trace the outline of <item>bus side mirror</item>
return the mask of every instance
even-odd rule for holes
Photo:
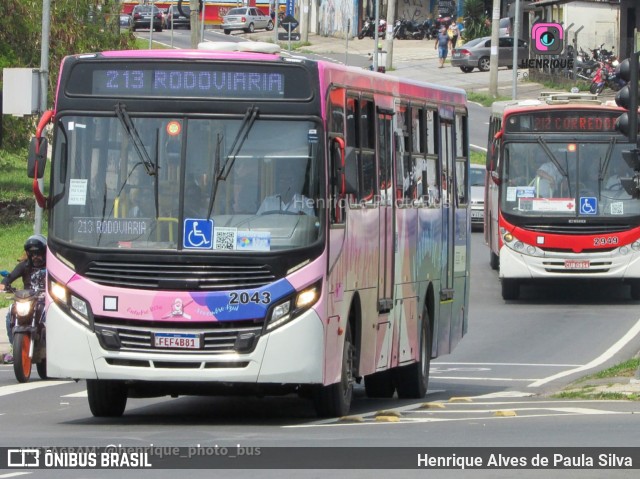
[[[352,147],[347,147],[345,153],[345,163],[344,167],[345,183],[345,194],[357,194],[358,188],[358,171],[356,150]]]
[[[43,178],[46,164],[48,145],[48,140],[43,137],[40,138],[32,137],[29,148],[27,164],[27,174],[29,178],[36,178],[40,179]]]

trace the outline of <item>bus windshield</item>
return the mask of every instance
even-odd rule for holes
[[[634,171],[624,162],[621,152],[633,148],[628,144],[617,143],[613,140],[605,142],[574,142],[546,140],[540,139],[536,142],[509,142],[505,144],[501,172],[502,182],[501,207],[503,212],[512,215],[526,217],[545,215],[565,217],[627,217],[640,215],[640,202],[629,195],[622,186],[620,179],[634,176]]]
[[[242,119],[137,117],[124,111],[113,117],[71,115],[61,117],[57,123],[52,189],[54,204],[50,234],[61,241],[88,247],[105,248],[234,251],[272,251],[308,246],[319,239],[322,219],[317,208],[323,169],[318,166],[318,137],[316,124],[309,121],[290,121],[247,118]]]

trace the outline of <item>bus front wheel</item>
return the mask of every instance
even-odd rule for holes
[[[313,398],[316,411],[319,417],[339,417],[348,414],[350,408],[353,392],[353,386],[355,379],[355,347],[353,343],[351,329],[349,323],[347,323],[343,350],[341,378],[339,382],[326,386],[322,386],[315,390]]]
[[[126,406],[128,393],[127,388],[123,382],[110,380],[95,380],[87,379],[87,389],[89,405],[93,416],[98,417],[120,417],[124,412]]]
[[[520,285],[518,281],[514,279],[509,279],[503,278],[501,281],[502,296],[504,300],[517,300],[519,296],[520,289]]]

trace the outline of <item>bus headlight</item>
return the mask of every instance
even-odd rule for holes
[[[321,282],[318,282],[293,295],[286,298],[273,306],[269,315],[266,327],[267,332],[271,331],[287,323],[307,310],[317,302],[320,296],[321,290]]]
[[[546,253],[542,250],[536,246],[525,243],[520,240],[514,236],[510,233],[506,233],[503,237],[504,245],[516,252],[520,254],[525,254],[531,256],[542,257]]]
[[[91,329],[93,328],[90,308],[87,302],[74,293],[70,293],[68,289],[50,276],[49,289],[50,294],[55,303],[74,319],[85,326]]]
[[[636,252],[640,251],[640,240],[636,240],[631,244],[631,248]]]

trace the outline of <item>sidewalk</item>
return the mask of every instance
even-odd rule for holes
[[[437,51],[434,40],[393,40],[391,53],[393,69],[387,74],[438,84],[459,87],[469,92],[489,93],[489,72],[480,72],[476,69],[471,73],[464,73],[455,67],[451,67],[448,59],[444,69],[438,69]],[[331,36],[324,36],[310,33],[308,39],[310,44],[291,53],[295,54],[313,53],[319,55],[327,54],[342,55],[341,62],[351,65],[362,64],[362,59],[372,56],[375,41],[368,37],[361,40],[355,38],[347,40]],[[525,70],[520,70],[515,73],[520,73],[516,83],[518,100],[537,99],[542,91],[550,91],[541,84],[523,79]],[[511,98],[513,86],[513,71],[501,67],[498,71],[497,91],[499,96]],[[251,40],[273,42],[275,32],[257,32],[243,37]],[[600,96],[605,100],[613,99],[615,94],[608,89]],[[383,50],[387,48],[387,40],[379,40],[379,45]],[[287,42],[280,41],[283,50],[287,49]]]

